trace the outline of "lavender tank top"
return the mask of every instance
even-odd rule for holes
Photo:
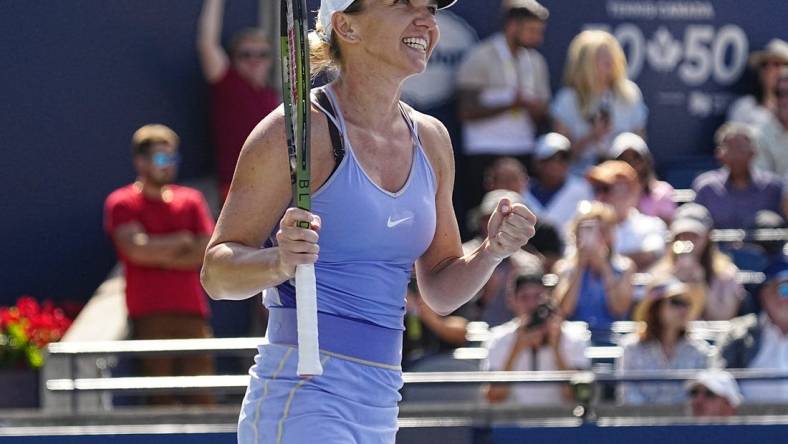
[[[337,168],[325,183],[312,196],[312,212],[320,216],[322,221],[319,258],[315,265],[318,311],[365,322],[392,329],[403,329],[406,289],[415,260],[424,253],[433,240],[436,226],[435,194],[437,189],[436,177],[419,139],[417,125],[406,108],[401,103],[400,108],[412,135],[412,161],[409,176],[401,189],[393,193],[383,189],[371,180],[357,160],[347,134],[344,118],[331,88],[327,87],[326,92],[337,115],[325,112],[341,133],[345,148],[345,154]],[[265,293],[266,307],[295,307],[294,282],[288,281]]]

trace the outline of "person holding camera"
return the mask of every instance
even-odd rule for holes
[[[614,210],[604,203],[584,201],[578,207],[578,211],[570,231],[574,239],[574,252],[555,266],[559,276],[559,282],[555,290],[556,298],[559,302],[561,312],[567,319],[586,322],[591,330],[594,345],[611,345],[611,326],[613,322],[624,319],[628,312],[633,298],[632,276],[635,269],[634,263],[628,258],[615,253],[613,246],[616,218]]]
[[[564,77],[565,88],[560,89],[551,105],[551,114],[553,118],[553,130],[566,136],[572,143],[572,174],[580,176],[601,157],[605,155],[614,137],[622,132],[632,132],[644,136],[648,111],[638,86],[627,78],[627,62],[623,50],[613,35],[601,30],[588,30],[580,33],[571,42],[568,51]]]
[[[484,344],[489,353],[482,365],[483,370],[502,371],[549,371],[582,369],[591,366],[584,353],[589,344],[590,335],[584,325],[564,322],[558,314],[556,307],[550,300],[547,290],[543,283],[542,269],[517,269],[507,297],[508,303],[516,315],[514,319],[491,330],[491,338]],[[487,400],[493,404],[508,401],[523,405],[555,405],[572,399],[568,387],[557,384],[494,384],[486,387],[485,394]]]
[[[670,225],[671,247],[667,253],[651,270],[652,274],[673,276],[679,280],[696,289],[705,295],[705,307],[701,314],[703,320],[727,320],[735,317],[746,294],[744,287],[737,280],[738,269],[727,255],[721,253],[711,239],[710,234],[713,224],[710,214],[706,208],[694,203],[688,203],[679,208],[676,219]]]

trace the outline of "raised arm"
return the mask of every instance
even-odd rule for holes
[[[556,266],[558,269],[560,278],[554,292],[557,301],[559,301],[559,308],[562,316],[568,319],[572,317],[576,310],[579,299],[579,294],[583,270],[586,264],[579,263],[577,255],[559,262]]]
[[[507,199],[502,199],[492,216],[488,225],[488,238],[473,252],[463,255],[458,226],[452,203],[452,193],[454,178],[454,164],[450,138],[444,126],[435,119],[420,115],[423,141],[438,179],[438,189],[435,197],[437,217],[436,232],[430,247],[416,262],[416,268],[420,291],[426,303],[439,314],[447,315],[472,298],[487,281],[495,268],[502,260],[521,248],[534,234],[535,217],[523,204],[513,204]]]
[[[197,48],[199,57],[204,77],[210,83],[214,83],[220,80],[227,70],[229,66],[229,59],[227,54],[221,45],[221,38],[224,4],[224,0],[204,0],[203,7],[198,21]]]

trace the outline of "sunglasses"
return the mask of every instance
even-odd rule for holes
[[[170,154],[159,152],[151,155],[151,161],[154,166],[158,168],[163,168],[179,164],[181,159],[178,154]]]
[[[271,53],[270,51],[258,51],[244,50],[240,51],[236,54],[236,58],[241,60],[258,59],[266,59],[270,57]]]
[[[697,387],[693,387],[689,392],[690,397],[694,398],[700,396],[702,396],[707,399],[715,399],[720,397],[716,394],[708,390]]]
[[[788,281],[783,281],[778,284],[778,296],[783,299],[788,299]]]
[[[607,185],[595,185],[594,187],[593,185],[593,190],[594,194],[603,195],[610,193],[611,187]]]
[[[689,301],[686,300],[682,298],[673,297],[668,299],[668,303],[671,307],[678,308],[689,308],[690,304]]]

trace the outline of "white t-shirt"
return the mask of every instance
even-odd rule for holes
[[[615,242],[614,249],[617,254],[626,255],[641,252],[645,252],[661,254],[665,251],[667,228],[666,224],[659,218],[642,214],[638,210],[633,208],[630,213],[629,217],[617,225],[615,229]]]
[[[755,126],[759,126],[769,121],[773,115],[769,109],[762,106],[758,103],[754,96],[750,95],[746,95],[737,99],[729,106],[727,117],[728,121],[739,122],[749,124]]]
[[[546,101],[551,97],[547,65],[543,57],[536,50],[523,48],[519,49],[517,60],[513,57],[503,34],[499,33],[485,40],[469,51],[459,69],[457,77],[457,88],[462,89],[480,91],[480,104],[487,106],[501,106],[513,103],[519,91],[524,97]],[[464,123],[463,128],[464,152],[471,155],[482,154],[515,155],[526,154],[532,151],[535,138],[535,126],[529,114],[524,110],[512,110],[492,117]]]
[[[770,171],[782,177],[788,177],[788,131],[778,119],[774,117],[770,117],[757,127],[759,131],[759,139],[756,145],[757,152],[754,164],[757,167],[767,171]]]
[[[634,82],[627,80],[628,85],[635,93],[635,99],[631,102],[626,101],[621,97],[613,95],[607,96],[612,130],[608,137],[596,145],[588,145],[580,156],[572,163],[572,173],[576,175],[582,175],[588,167],[592,166],[598,158],[606,155],[613,140],[617,135],[626,132],[636,132],[646,127],[648,110],[643,100],[641,91]],[[579,100],[576,92],[573,88],[565,87],[560,89],[551,105],[551,111],[552,117],[568,128],[570,140],[577,140],[589,134],[591,130],[591,124],[581,112]],[[599,99],[596,107],[603,100]]]
[[[561,327],[561,335],[560,352],[566,364],[575,369],[585,369],[590,367],[590,362],[585,356],[585,351],[590,343],[590,334],[585,323],[581,322],[564,322]],[[520,323],[518,318],[491,329],[491,338],[485,343],[485,347],[488,351],[488,357],[482,364],[482,370],[498,371],[503,370],[514,343]],[[526,384],[514,384],[511,391],[510,400],[522,405],[558,405],[563,403],[561,384]],[[554,353],[549,346],[544,346],[537,350],[535,364],[530,350],[524,351],[516,360],[512,370],[517,371],[553,371],[557,370]]]
[[[576,214],[578,203],[584,200],[593,200],[593,192],[587,181],[570,175],[566,180],[563,187],[557,192],[553,196],[545,207],[540,201],[529,192],[526,192],[524,196],[524,204],[542,221],[548,222],[558,228],[564,242],[568,239],[568,231],[572,221]]]

